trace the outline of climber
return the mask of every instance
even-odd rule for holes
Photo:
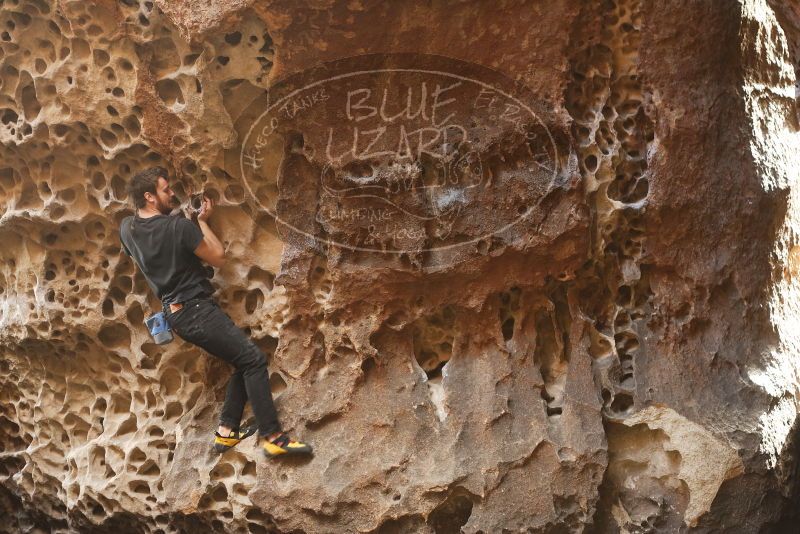
[[[208,221],[213,212],[214,201],[204,195],[195,223],[181,214],[176,216],[170,215],[178,200],[170,187],[166,170],[158,166],[135,174],[127,186],[136,210],[134,214],[123,219],[120,228],[120,237],[125,253],[133,258],[154,292],[162,302],[167,323],[183,339],[236,367],[229,381],[218,428],[215,432],[214,449],[222,453],[258,431],[264,453],[269,457],[310,454],[312,449],[310,445],[292,439],[281,430],[271,393],[265,355],[216,303],[212,296],[213,290],[207,271],[200,259],[215,267],[221,267],[225,260],[224,247],[209,226]],[[257,425],[240,425],[246,400],[251,402]]]

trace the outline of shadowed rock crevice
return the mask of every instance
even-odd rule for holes
[[[469,520],[473,506],[472,497],[462,491],[454,491],[439,505],[434,509],[428,517],[427,522],[433,530],[434,534],[459,534],[462,528]]]

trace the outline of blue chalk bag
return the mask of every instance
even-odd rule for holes
[[[156,344],[161,345],[169,343],[174,339],[172,332],[168,323],[164,312],[160,311],[146,318],[145,323]]]

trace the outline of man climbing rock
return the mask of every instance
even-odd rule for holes
[[[121,223],[120,236],[124,251],[131,256],[162,303],[168,324],[183,339],[234,365],[235,371],[229,381],[218,428],[215,434],[214,447],[219,453],[229,450],[242,440],[258,431],[264,453],[270,457],[285,455],[309,454],[313,451],[309,445],[292,439],[281,431],[269,384],[265,355],[216,303],[212,296],[213,288],[201,260],[215,267],[221,267],[225,260],[224,248],[207,223],[213,211],[214,201],[204,196],[196,224],[182,215],[170,216],[177,198],[169,185],[167,171],[159,166],[137,173],[129,182],[128,191],[136,210],[133,216],[126,217]],[[258,425],[240,426],[244,405],[249,399]]]

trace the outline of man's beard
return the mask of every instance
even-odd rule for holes
[[[163,203],[159,201],[156,207],[159,212],[160,213],[164,215],[168,215],[173,211],[173,207],[172,202],[167,203]]]

